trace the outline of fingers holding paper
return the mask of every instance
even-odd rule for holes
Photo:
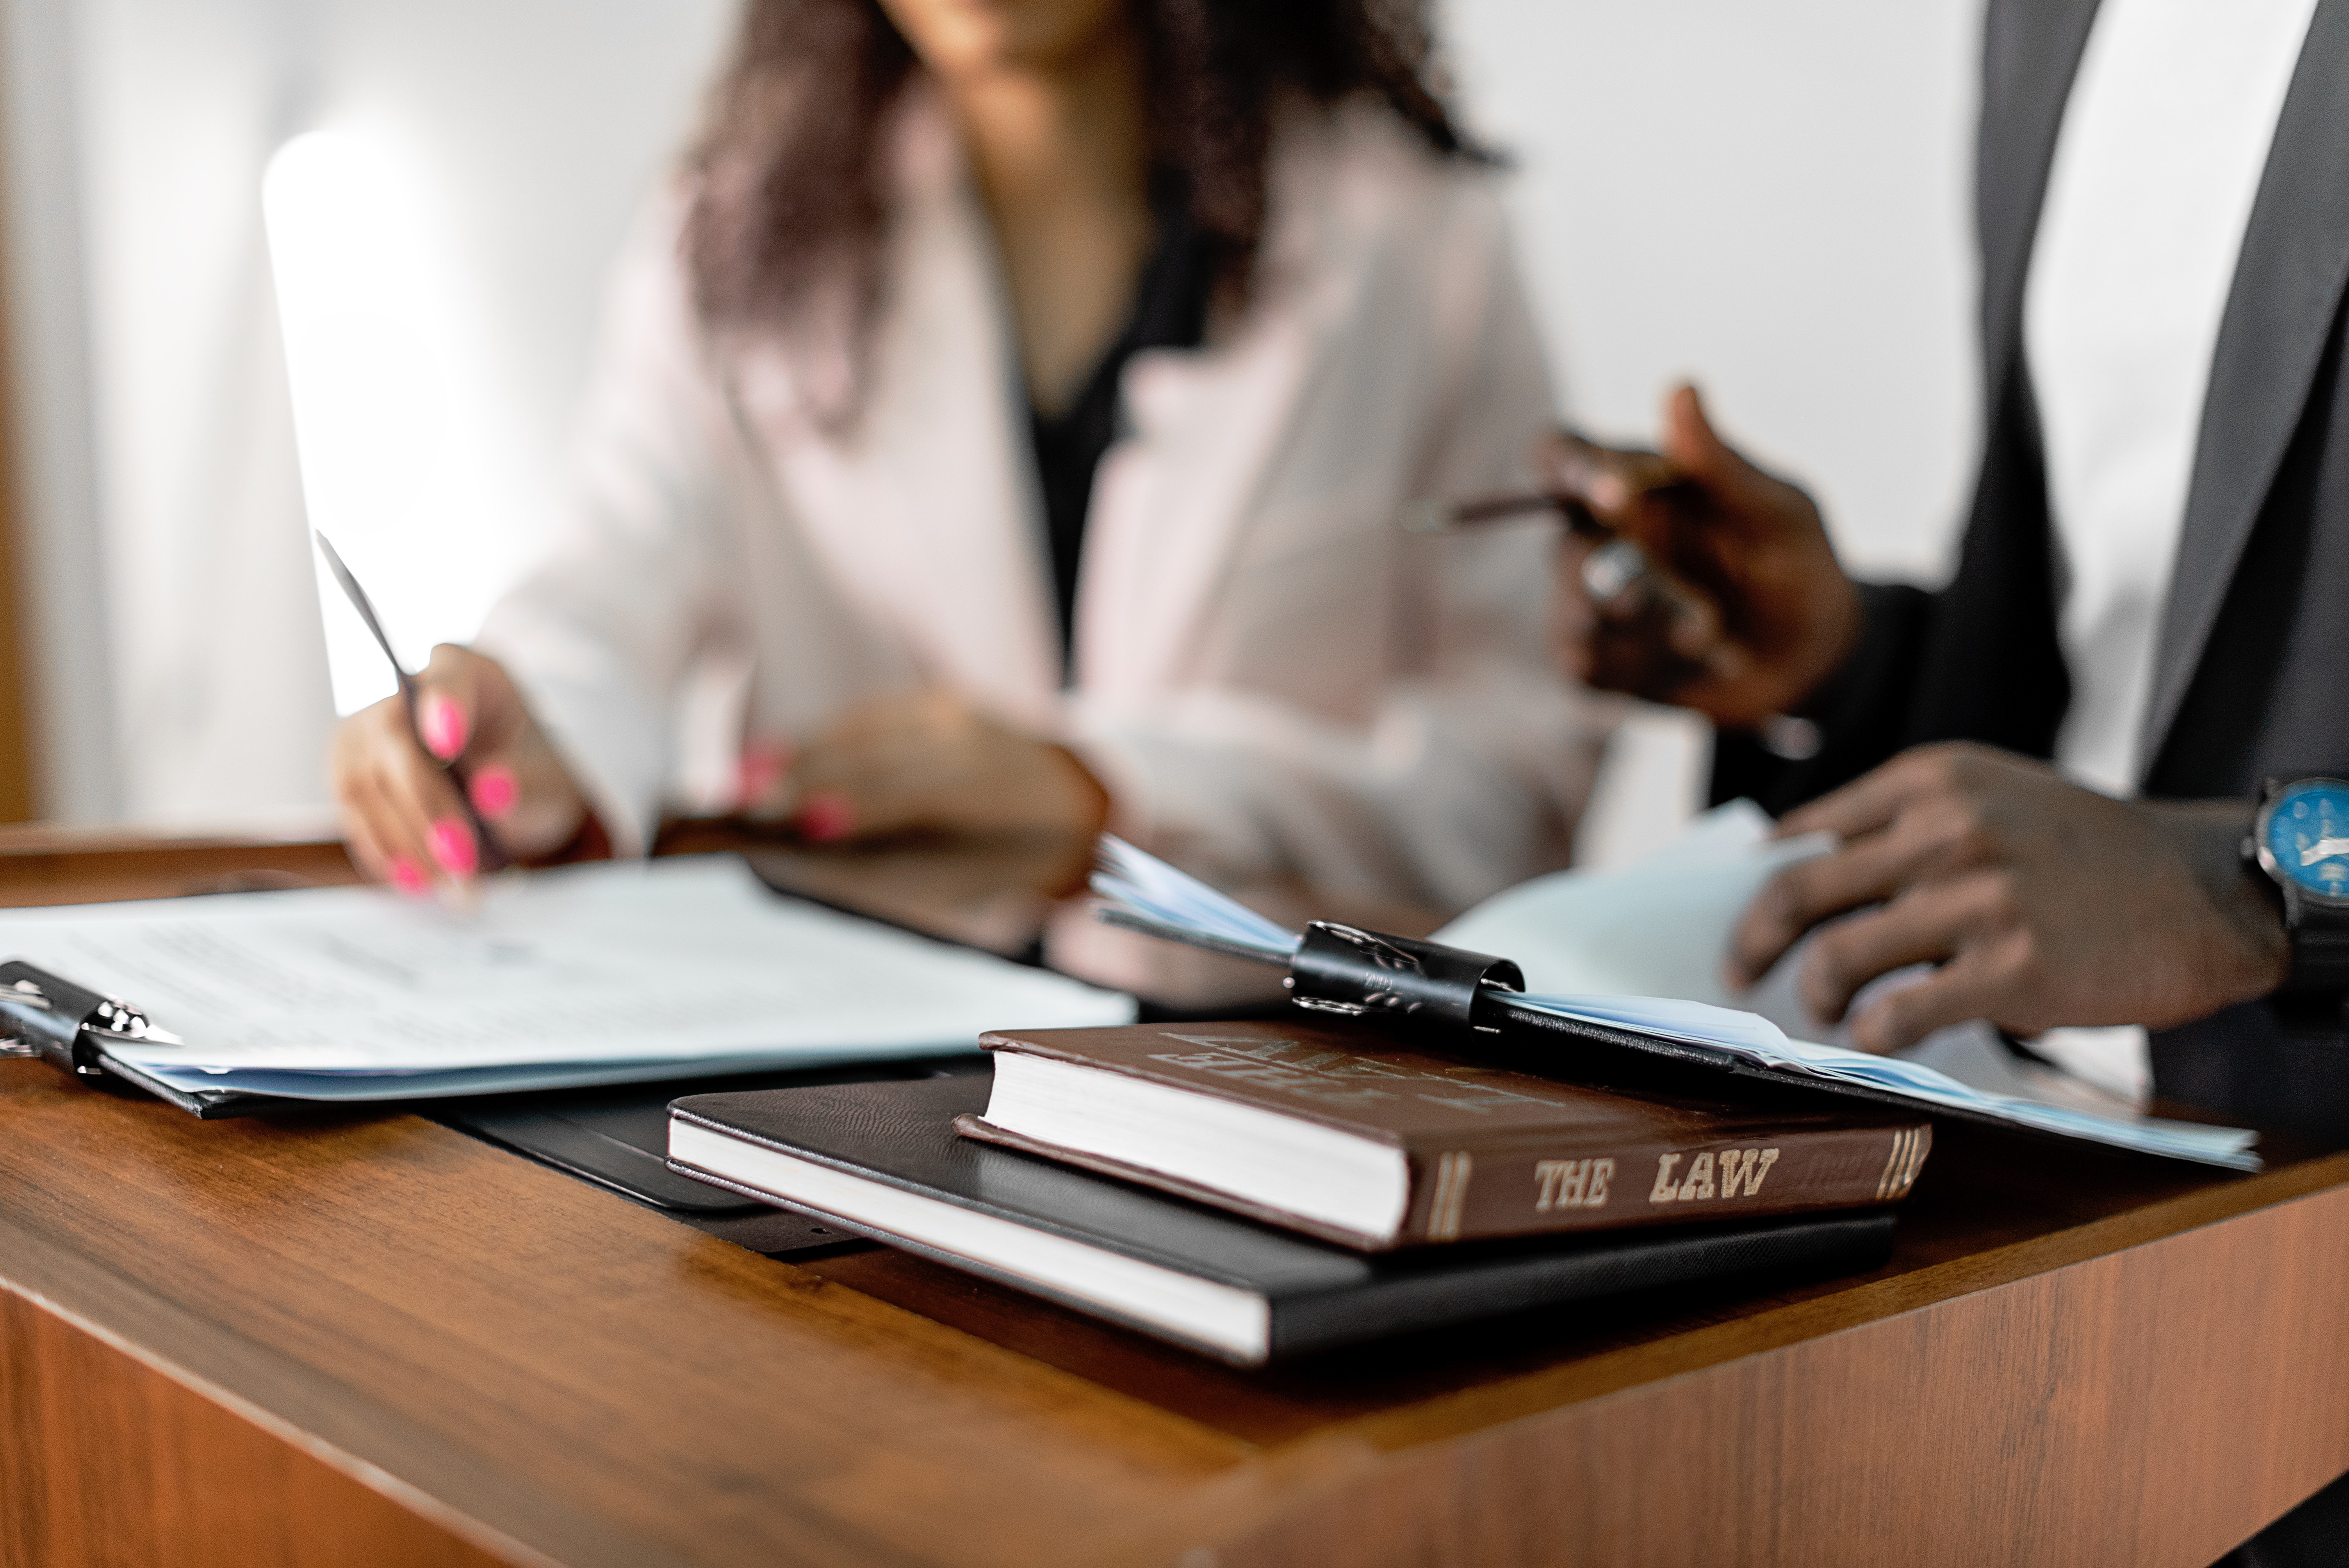
[[[576,834],[587,812],[585,798],[502,666],[483,655],[444,644],[416,683],[417,708],[412,723],[406,698],[395,696],[346,719],[336,729],[330,758],[336,798],[353,857],[367,874],[411,892],[472,878],[481,863],[481,848],[460,802],[451,764],[462,762],[475,807],[509,852],[526,859],[551,853]]]
[[[1844,841],[1837,851],[1781,870],[1749,907],[1733,935],[1729,980],[1750,985],[1815,927],[1798,981],[1806,1005],[1826,1021],[1847,1020],[1855,1043],[1878,1052],[1900,1048],[1945,1026],[1982,1017],[2024,1036],[2061,1025],[2177,1025],[2275,989],[2287,963],[2280,919],[2242,870],[2235,851],[2249,815],[2241,804],[2119,801],[2069,783],[2044,765],[1976,746],[1920,747],[1784,819],[1781,835],[1829,830]],[[1874,980],[1922,965],[1918,979],[1860,995]]]

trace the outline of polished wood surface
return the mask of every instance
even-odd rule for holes
[[[171,1563],[186,1568],[288,1568],[329,1562],[346,1568],[483,1568],[501,1561],[316,1456],[279,1427],[127,1356],[100,1335],[20,1295],[0,1290],[0,1451],[12,1457],[0,1470],[0,1564],[59,1565],[88,1563]],[[38,1451],[38,1463],[16,1462],[15,1456]]]
[[[165,840],[133,833],[22,826],[0,828],[0,908],[78,903],[340,884],[360,880],[340,843],[242,839]]]
[[[396,1115],[203,1123],[152,1101],[78,1088],[41,1063],[5,1062],[0,1083],[0,1563],[409,1561],[663,1564],[1557,1564],[2122,1563],[2199,1568],[2349,1465],[2349,1155],[2299,1159],[2251,1178],[1947,1128],[1904,1218],[1896,1258],[1875,1274],[1741,1297],[1698,1293],[1415,1339],[1260,1374],[1238,1373],[884,1249],[787,1264],[760,1257],[419,1118]],[[211,1538],[250,1532],[265,1548],[240,1554]],[[398,1541],[373,1559],[347,1542]]]
[[[664,823],[656,851],[662,854],[740,853],[773,886],[948,939],[1005,954],[1024,952],[1035,939],[1051,903],[1043,887],[1063,877],[1060,850],[1017,839],[944,842],[918,838],[820,848],[731,820],[685,819]],[[133,832],[0,825],[0,908],[352,883],[361,878],[339,842],[247,838],[162,839]]]

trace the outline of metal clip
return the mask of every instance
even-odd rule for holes
[[[0,1051],[12,1056],[41,1056],[78,1076],[100,1076],[100,1041],[105,1038],[140,1039],[166,1037],[137,1010],[18,960],[0,964]]]
[[[1442,944],[1383,934],[1325,922],[1309,923],[1285,983],[1295,1004],[1304,1009],[1359,1017],[1381,1016],[1433,1026],[1448,1033],[1495,1032],[1476,1019],[1480,999],[1487,991],[1517,992],[1524,988],[1523,973],[1514,962]]]

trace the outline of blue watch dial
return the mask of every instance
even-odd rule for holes
[[[2319,897],[2349,902],[2349,785],[2326,779],[2292,784],[2278,796],[2269,810],[2264,844],[2276,872]]]

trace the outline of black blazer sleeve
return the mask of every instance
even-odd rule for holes
[[[1995,401],[1984,458],[1954,578],[1938,593],[1900,585],[1861,584],[1864,628],[1854,652],[1802,708],[1821,727],[1822,748],[1807,761],[1784,761],[1749,736],[1724,732],[1716,737],[1710,795],[1714,803],[1748,795],[1775,815],[1841,786],[1909,747],[1939,741],[1971,740],[2039,758],[2050,757],[2071,690],[2056,633],[2058,593],[2044,479],[2027,380],[2018,356]]]
[[[1909,585],[1862,583],[1863,626],[1854,653],[1806,707],[1806,716],[1820,726],[1821,748],[1810,758],[1791,761],[1771,753],[1749,732],[1722,731],[1715,737],[1710,791],[1712,804],[1750,797],[1775,817],[1859,776],[1898,751],[1907,730],[1925,636],[1938,596]]]

